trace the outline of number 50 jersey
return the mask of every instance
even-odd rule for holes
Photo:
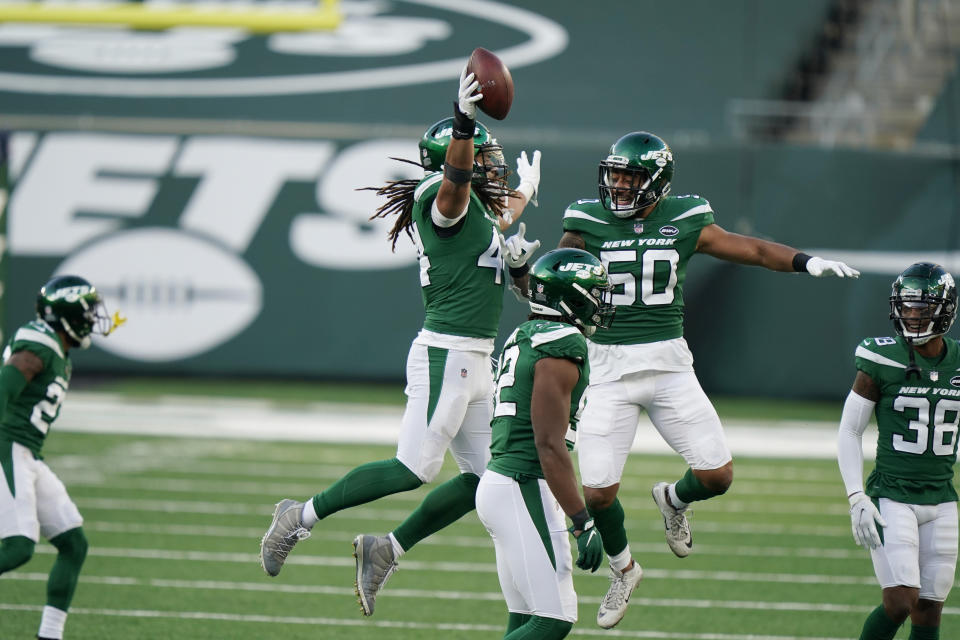
[[[71,362],[64,350],[58,335],[48,324],[41,320],[35,320],[24,325],[17,330],[3,351],[2,356],[4,363],[13,352],[28,351],[39,357],[45,367],[28,383],[19,396],[8,403],[5,415],[0,416],[0,439],[9,439],[26,447],[38,458],[51,424],[57,417],[71,377]]]
[[[683,336],[683,287],[688,262],[695,252],[701,229],[714,222],[714,214],[708,201],[696,195],[663,197],[647,218],[620,218],[604,208],[599,200],[580,200],[568,206],[563,217],[563,230],[579,234],[585,242],[585,250],[599,258],[609,272],[609,280],[614,287],[613,301],[617,308],[615,319],[609,329],[598,329],[590,341],[599,344],[634,344],[657,342]]]
[[[867,494],[872,497],[885,497],[902,503],[928,505],[958,500],[952,482],[960,417],[960,350],[956,340],[944,337],[947,353],[928,360],[915,353],[915,360],[921,375],[907,377],[910,348],[903,337],[866,338],[856,348],[855,359],[856,368],[870,376],[880,389],[881,397],[875,408],[878,431],[876,467],[867,480]]]

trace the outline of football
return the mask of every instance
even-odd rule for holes
[[[478,102],[478,106],[484,113],[497,120],[503,120],[507,115],[511,107],[514,94],[514,85],[510,71],[497,55],[482,47],[478,47],[472,52],[467,65],[467,72],[474,74],[479,83],[478,92],[483,94],[483,99]]]

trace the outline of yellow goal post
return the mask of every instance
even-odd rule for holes
[[[297,6],[263,3],[259,5],[247,2],[233,5],[221,2],[214,4],[160,3],[83,3],[0,1],[0,22],[99,25],[119,25],[144,30],[160,30],[180,26],[223,27],[243,28],[255,33],[269,33],[285,31],[333,30],[342,22],[339,0],[318,0],[315,6]]]

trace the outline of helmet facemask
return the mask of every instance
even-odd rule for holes
[[[505,183],[510,173],[501,145],[494,140],[476,146],[476,151],[473,168],[473,180],[481,182],[496,181]]]
[[[531,310],[534,314],[559,318],[579,328],[585,336],[593,335],[598,327],[609,328],[614,315],[613,288],[601,263],[591,254],[579,249],[565,248],[549,252],[536,261],[531,269],[529,298]]]
[[[93,334],[105,336],[110,333],[114,325],[107,311],[100,294],[88,281],[75,276],[63,276],[52,279],[39,291],[37,302],[37,315],[55,330],[60,330],[65,333],[71,345],[83,349],[90,348]]]
[[[658,201],[659,196],[649,189],[653,181],[648,171],[642,167],[628,167],[625,161],[611,161],[612,156],[599,164],[599,188],[603,205],[617,216],[623,218],[627,218],[632,216]]]
[[[913,345],[921,345],[948,332],[955,320],[957,307],[957,292],[952,276],[937,265],[926,263],[921,263],[912,266],[897,278],[893,285],[890,299],[890,317],[893,321],[896,332]]]

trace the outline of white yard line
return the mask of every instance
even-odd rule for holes
[[[260,400],[210,398],[186,396],[162,396],[152,400],[134,399],[117,394],[75,391],[69,395],[54,430],[80,432],[289,441],[396,444],[403,407],[369,407],[339,404],[316,404],[303,407],[287,407]],[[798,458],[835,458],[837,423],[797,421],[729,421],[724,426],[730,448],[736,456]],[[634,443],[634,451],[649,453],[672,453],[644,415]],[[864,453],[871,458],[876,447],[875,430],[868,430],[864,438]]]
[[[234,622],[279,624],[298,624],[318,626],[371,627],[389,629],[421,629],[438,631],[492,633],[503,633],[503,625],[485,625],[430,623],[373,620],[229,614],[206,612],[180,612],[145,610],[103,609],[72,607],[70,611],[71,615],[91,615],[123,617],[207,620]],[[577,636],[595,636],[660,640],[850,640],[845,638],[813,636],[796,636],[708,633],[704,634],[651,631],[635,631],[574,628],[570,635]],[[0,603],[0,610],[40,612],[40,606],[5,604]]]

